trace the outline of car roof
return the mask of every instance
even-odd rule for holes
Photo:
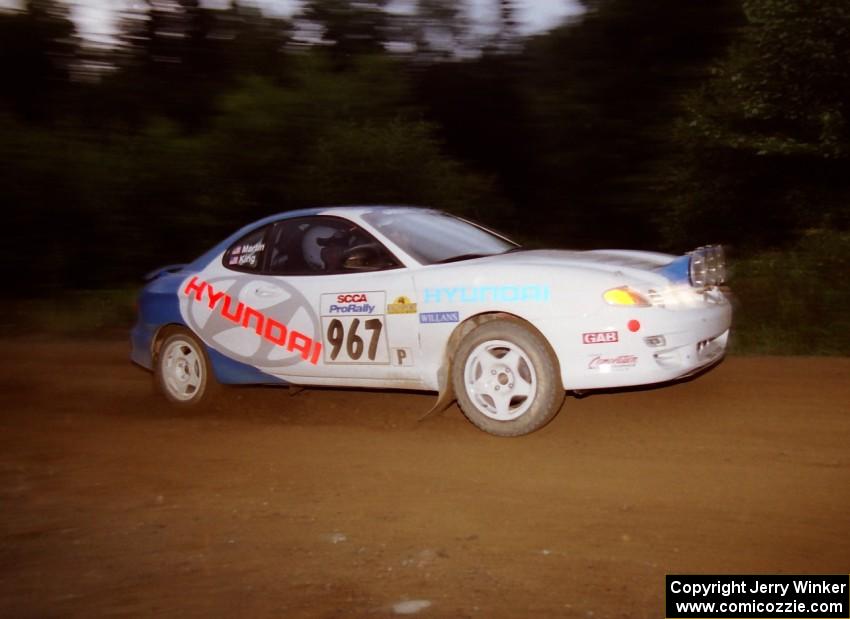
[[[257,229],[275,222],[298,217],[315,216],[342,216],[356,221],[363,215],[371,212],[384,211],[397,211],[404,210],[424,212],[432,212],[436,210],[432,208],[403,205],[345,205],[337,206],[316,207],[286,211],[271,215],[247,224],[230,235],[186,266],[193,269],[198,269],[202,268],[237,240]]]
[[[257,220],[241,228],[236,234],[246,234],[253,229],[282,220],[299,217],[321,215],[331,216],[335,215],[353,218],[358,218],[365,214],[380,211],[394,211],[405,210],[426,212],[438,210],[433,208],[408,205],[340,205],[338,206],[314,207],[281,212]]]
[[[272,217],[284,219],[298,216],[311,215],[343,215],[356,218],[368,213],[386,211],[417,211],[424,212],[437,210],[433,208],[408,205],[344,205],[340,206],[332,206],[284,212]]]

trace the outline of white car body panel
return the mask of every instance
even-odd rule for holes
[[[236,273],[223,265],[223,253],[181,284],[180,314],[208,346],[229,357],[252,365],[270,376],[300,385],[327,385],[440,390],[440,374],[452,334],[465,320],[487,313],[505,313],[526,321],[544,336],[558,359],[564,389],[577,390],[619,387],[655,383],[687,375],[718,360],[724,353],[731,320],[731,306],[719,288],[702,291],[676,285],[654,270],[677,257],[661,253],[614,250],[582,252],[554,250],[522,251],[444,264],[422,265],[361,218],[367,207],[328,210],[335,217],[348,218],[375,236],[404,264],[404,268],[344,274],[282,277]],[[611,306],[602,299],[606,290],[626,286],[659,302],[649,307]],[[226,318],[223,307],[233,313],[255,311],[252,321],[242,324]],[[353,332],[363,341],[362,349],[347,343],[334,345],[334,334],[347,337]]]

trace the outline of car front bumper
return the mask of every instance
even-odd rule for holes
[[[725,354],[730,332],[732,311],[730,303],[724,299],[701,307],[672,310],[660,307],[638,308],[607,307],[589,316],[543,321],[537,324],[554,348],[559,361],[564,388],[568,390],[584,390],[644,385],[674,380],[697,372],[719,361]],[[586,343],[585,335],[595,333],[616,333],[599,343]]]

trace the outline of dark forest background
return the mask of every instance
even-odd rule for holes
[[[391,13],[386,0],[310,0],[290,19],[273,18],[237,1],[224,11],[205,8],[196,0],[151,0],[122,15],[114,44],[97,46],[79,37],[65,4],[55,0],[29,0],[21,11],[0,11],[0,190],[4,209],[2,295],[18,303],[2,324],[8,330],[28,322],[58,330],[113,323],[129,311],[121,305],[144,272],[164,264],[190,260],[237,227],[267,214],[308,206],[363,203],[427,204],[485,221],[531,246],[644,248],[683,252],[706,243],[724,242],[731,255],[739,351],[849,354],[850,247],[850,3],[841,0],[582,0],[584,12],[542,34],[523,36],[511,0],[494,1],[499,18],[486,30],[470,19],[462,1],[418,0],[408,14]]]

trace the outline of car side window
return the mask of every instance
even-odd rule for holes
[[[271,275],[316,275],[349,273],[389,269],[401,266],[397,259],[379,242],[352,222],[334,217],[315,216],[281,221],[276,224],[270,236],[270,254],[267,269]]]
[[[266,243],[265,238],[268,228],[264,227],[245,236],[231,246],[225,253],[223,262],[226,267],[233,270],[249,272],[262,272],[266,249]]]

